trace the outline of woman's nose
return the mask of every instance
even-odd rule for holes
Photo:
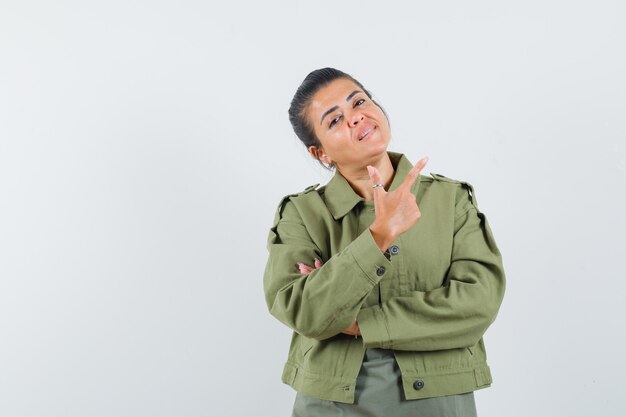
[[[354,111],[350,118],[350,126],[353,127],[357,126],[358,123],[362,120],[364,116],[358,111],[355,112]]]

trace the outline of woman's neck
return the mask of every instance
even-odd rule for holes
[[[388,190],[394,178],[395,171],[387,152],[385,152],[381,157],[362,166],[350,168],[342,168],[340,171],[341,175],[344,176],[350,185],[357,194],[366,200],[373,200],[373,184],[371,179],[367,170],[367,164],[375,167],[378,171],[385,189]]]

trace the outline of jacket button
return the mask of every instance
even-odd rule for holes
[[[424,381],[420,379],[419,379],[415,381],[413,385],[415,390],[421,390],[424,386]]]
[[[381,266],[376,270],[376,272],[378,276],[382,276],[386,271],[385,267]]]
[[[400,248],[396,245],[394,245],[389,248],[392,255],[395,255],[399,253],[400,252]]]

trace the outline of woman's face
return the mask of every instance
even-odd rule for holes
[[[318,149],[318,155],[322,162],[335,164],[339,170],[346,167],[351,170],[363,168],[376,160],[385,153],[390,139],[390,127],[387,119],[381,108],[372,101],[359,86],[349,79],[337,79],[321,89],[314,95],[307,112],[307,119],[321,143],[321,149]],[[308,147],[311,154],[315,157],[315,147]]]

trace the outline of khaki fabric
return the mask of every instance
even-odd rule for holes
[[[309,187],[302,192],[284,197],[279,204],[267,241],[269,255],[264,274],[265,299],[271,314],[294,331],[281,380],[303,394],[317,398],[348,403],[354,403],[356,381],[367,348],[393,349],[400,370],[403,391],[407,400],[464,393],[488,386],[493,382],[487,363],[483,335],[497,315],[505,290],[505,275],[501,255],[485,216],[478,208],[473,188],[469,183],[450,179],[440,175],[420,176],[411,187],[422,214],[420,220],[410,229],[398,237],[384,254],[377,246],[368,228],[375,218],[373,201],[364,201],[354,190],[338,171],[327,185]],[[389,190],[397,189],[413,165],[402,153],[387,152],[396,171]],[[315,256],[324,264],[307,275],[302,275],[297,266],[298,261],[312,266]],[[352,324],[357,318],[363,337],[356,338],[340,333]]]
[[[356,382],[355,403],[351,404],[323,400],[298,393],[294,404],[292,417],[372,417],[376,416],[385,417],[476,417],[476,406],[473,392],[413,400],[405,400],[402,388],[400,371],[394,357],[393,351],[374,348],[366,350],[366,355]]]

